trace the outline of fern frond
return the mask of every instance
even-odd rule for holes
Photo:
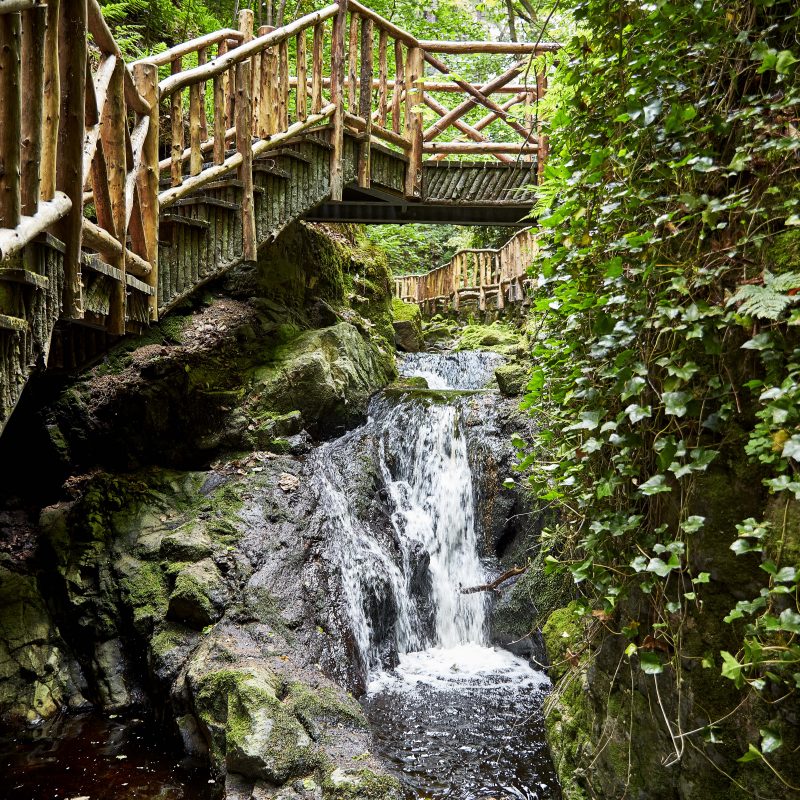
[[[774,321],[778,320],[781,315],[789,306],[798,301],[800,297],[791,296],[775,290],[772,286],[743,285],[739,287],[737,291],[728,302],[728,306],[740,302],[739,312],[743,315]]]

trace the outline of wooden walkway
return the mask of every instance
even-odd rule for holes
[[[503,310],[508,306],[525,300],[530,279],[526,271],[536,255],[538,247],[534,231],[528,227],[512,236],[501,248],[466,249],[458,251],[449,262],[426,273],[395,277],[394,296],[405,301],[419,304],[423,314],[431,316],[437,313],[467,309],[478,311]]]
[[[439,222],[523,226],[548,144],[535,117],[537,99],[547,90],[543,73],[530,68],[532,55],[554,51],[558,45],[420,41],[354,0],[342,0],[278,29],[253,29],[252,11],[240,12],[238,29],[223,29],[127,66],[95,0],[0,0],[0,431],[6,423],[32,371],[49,366],[71,369],[84,364],[124,334],[137,333],[204,284],[238,263],[257,259],[257,250],[297,219],[351,222]],[[480,85],[464,82],[441,58],[450,55],[482,57],[498,53],[512,63]]]

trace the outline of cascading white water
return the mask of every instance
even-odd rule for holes
[[[341,571],[343,592],[355,641],[367,672],[374,674],[381,671],[381,653],[386,644],[376,630],[376,613],[381,610],[392,613],[391,646],[398,655],[428,648],[486,643],[486,597],[482,593],[462,594],[460,589],[483,583],[486,576],[479,557],[475,525],[475,496],[460,403],[440,404],[402,401],[396,404],[378,403],[373,406],[370,419],[364,427],[321,449],[316,488],[324,498],[331,532],[329,555]],[[355,438],[374,435],[378,442],[378,462],[391,510],[392,541],[381,541],[353,512],[345,480],[332,455],[353,448]],[[475,389],[487,383],[501,358],[493,353],[459,353],[444,355],[419,354],[407,357],[401,366],[403,376],[424,376],[433,389]],[[413,587],[421,555],[427,559],[428,596],[422,599]],[[433,609],[433,626],[429,623],[428,609]]]

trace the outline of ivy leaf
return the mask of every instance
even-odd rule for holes
[[[647,674],[654,675],[659,674],[663,672],[663,664],[659,655],[654,652],[639,650],[639,660],[641,669]]]
[[[749,349],[761,351],[772,348],[773,344],[771,335],[768,331],[757,335],[744,343],[741,347],[743,349]]]
[[[646,557],[642,555],[638,555],[629,565],[638,573],[646,570],[648,565],[648,561]]]
[[[800,462],[800,435],[796,434],[785,442],[782,449],[781,454],[784,458],[791,458]]]
[[[599,425],[600,416],[599,412],[580,412],[580,421],[569,426],[566,430],[595,430]]]
[[[665,405],[665,414],[682,417],[687,413],[687,403],[690,398],[689,393],[678,391],[676,392],[664,392],[662,395],[662,401]]]
[[[742,671],[742,666],[734,656],[727,651],[721,651],[721,655],[723,662],[721,669],[722,676],[733,681],[737,688],[742,688],[744,681]]]
[[[790,50],[782,50],[777,55],[775,65],[776,71],[780,74],[789,74],[791,70],[790,69],[798,60]]]
[[[800,614],[790,608],[787,608],[781,613],[779,618],[780,622],[780,629],[787,632],[794,633],[800,633]]]
[[[700,572],[696,577],[692,579],[692,584],[706,584],[710,582],[710,573],[706,572]]]
[[[782,568],[774,575],[774,579],[776,582],[783,583],[795,582],[797,579],[797,571],[795,567],[788,566]],[[763,568],[766,565],[762,565]]]
[[[736,760],[740,763],[746,763],[761,759],[762,756],[759,750],[751,743],[749,746],[748,752],[738,759]]]
[[[779,732],[771,728],[760,729],[761,739],[761,752],[765,754],[773,752],[782,746],[782,738]]]
[[[651,558],[647,566],[647,571],[652,572],[662,578],[667,576],[672,570],[680,567],[680,561],[678,557],[675,553],[672,553],[669,560],[665,563],[662,559],[655,557]]]
[[[668,492],[671,491],[671,487],[666,484],[666,477],[662,474],[657,474],[649,479],[639,487],[639,492],[645,496],[649,496],[664,492]]]
[[[632,423],[636,423],[651,416],[652,411],[650,406],[641,406],[636,404],[632,404],[627,406],[624,413],[627,414]]]

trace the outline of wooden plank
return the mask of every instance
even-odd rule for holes
[[[21,108],[20,59],[21,53],[21,14],[17,11],[0,15],[0,107],[2,115],[2,125],[0,125],[0,228],[16,229],[21,217],[20,164]]]
[[[361,31],[360,79],[359,84],[359,114],[365,123],[365,140],[359,143],[358,150],[357,180],[359,187],[368,188],[370,184],[370,138],[372,126],[372,84],[374,39],[373,34],[373,21],[368,18],[362,19]]]
[[[523,55],[555,52],[561,49],[561,45],[554,42],[541,42],[537,43],[517,42],[469,41],[446,41],[420,40],[417,45],[429,53],[450,54],[516,54]]]
[[[348,0],[340,0],[332,31],[331,82],[331,104],[335,107],[331,140],[333,147],[331,158],[330,189],[331,200],[338,201],[342,200],[344,182],[343,177],[344,123],[344,74],[345,70],[344,55],[344,37]]]
[[[411,143],[406,178],[405,193],[407,197],[417,199],[421,198],[422,182],[423,126],[422,113],[417,108],[422,102],[422,91],[420,83],[423,77],[423,51],[419,48],[409,48],[406,65],[406,72],[408,83],[408,89],[406,93],[406,133]]]
[[[59,41],[58,45],[61,81],[61,98],[56,181],[57,189],[65,193],[72,203],[70,211],[57,226],[55,233],[65,244],[63,314],[67,319],[80,319],[83,315],[81,296],[81,253],[83,185],[82,162],[86,91],[87,39],[86,35],[87,15],[86,0],[62,0],[60,7]]]
[[[182,91],[175,91],[170,98],[171,113],[171,186],[180,186],[182,181],[182,157],[184,146],[183,113],[182,108]],[[171,75],[179,75],[182,70],[182,61],[180,57],[171,62]]]
[[[252,162],[253,157],[252,142],[252,109],[249,95],[251,80],[251,66],[249,62],[240,62],[236,68],[236,105],[237,151],[241,158],[238,175],[243,184],[241,217],[242,221],[242,258],[247,261],[255,261],[257,256],[256,241],[255,208],[254,204]]]
[[[133,68],[133,78],[137,91],[149,104],[151,109],[147,133],[142,149],[141,163],[137,175],[137,187],[146,251],[144,258],[150,266],[148,284],[155,290],[158,285],[159,276],[158,247],[159,207],[158,191],[159,169],[159,128],[158,73],[156,66],[148,64],[136,64]],[[149,304],[151,321],[157,320],[158,306],[157,298],[152,295]]]
[[[323,81],[322,68],[324,36],[324,24],[320,23],[314,26],[313,33],[312,56],[312,80],[311,103],[311,113],[316,114],[321,110],[323,101],[322,96]]]
[[[44,64],[47,6],[41,5],[35,7],[26,13],[23,20],[22,35],[22,60],[21,64],[22,92],[25,102],[22,106],[21,131],[21,210],[24,215],[32,216],[37,212],[40,195],[40,166],[42,154],[42,120],[44,96]]]
[[[296,70],[297,74],[296,103],[296,117],[298,121],[304,121],[307,116],[308,87],[307,82],[306,30],[298,33],[296,39]],[[288,87],[288,74],[287,76],[287,89]]]

